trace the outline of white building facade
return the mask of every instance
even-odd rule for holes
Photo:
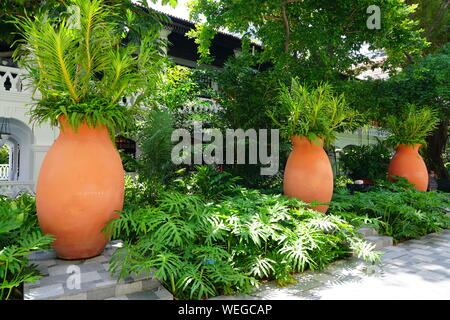
[[[4,132],[0,132],[1,137],[0,145],[8,145],[10,151],[9,156],[9,161],[7,173],[0,182],[0,194],[14,196],[22,190],[34,192],[34,186],[38,176],[39,170],[46,153],[56,138],[59,132],[58,128],[53,128],[48,125],[34,126],[30,122],[29,112],[32,101],[32,89],[27,87],[23,79],[23,71],[9,66],[0,65],[0,119],[1,127]]]

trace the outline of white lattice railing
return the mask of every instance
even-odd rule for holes
[[[0,194],[9,197],[13,198],[25,193],[28,193],[32,195],[35,195],[35,182],[33,181],[0,181]]]
[[[217,102],[212,99],[204,98],[199,98],[198,101],[194,102],[193,103],[184,105],[179,111],[181,113],[185,113],[190,114],[199,112],[208,113],[217,113],[222,110],[222,108]]]
[[[0,180],[8,180],[9,178],[9,168],[10,168],[9,164],[0,164]]]
[[[0,66],[0,92],[9,92],[14,93],[29,92],[31,88],[26,88],[23,78],[24,71],[20,69],[11,67]]]

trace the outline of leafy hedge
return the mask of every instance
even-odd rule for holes
[[[118,272],[121,279],[132,273],[153,272],[178,299],[200,299],[218,295],[251,291],[260,280],[275,280],[280,284],[290,283],[293,273],[308,269],[315,270],[354,251],[368,261],[378,260],[378,255],[355,231],[352,225],[337,216],[322,214],[306,208],[305,203],[279,195],[267,195],[255,190],[233,187],[229,177],[218,173],[215,182],[206,185],[200,184],[207,172],[201,171],[184,179],[180,190],[162,191],[154,204],[143,204],[126,205],[120,219],[112,221],[107,229],[113,236],[124,240],[124,247],[116,251],[111,261],[111,271]],[[228,183],[229,187],[226,192],[222,187]],[[191,187],[194,180],[199,189]]]
[[[392,236],[396,242],[411,239],[415,239],[432,232],[437,232],[450,226],[450,219],[445,209],[450,207],[450,200],[448,194],[437,192],[419,192],[412,188],[399,187],[399,184],[384,182],[380,182],[380,186],[371,188],[369,192],[351,194],[347,191],[343,189],[338,189],[335,193],[329,210],[334,214],[354,223],[360,222],[371,223],[384,235]]]
[[[342,167],[342,170],[348,174],[351,179],[368,179],[372,180],[385,178],[388,170],[388,166],[392,156],[388,148],[380,141],[377,144],[360,146],[352,145],[344,147],[339,158],[339,163]]]

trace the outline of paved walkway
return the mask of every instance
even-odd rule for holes
[[[262,285],[257,291],[250,295],[222,296],[213,299],[285,300],[296,299],[414,299],[450,299],[450,229],[440,233],[430,234],[418,240],[411,240],[398,245],[384,248],[379,251],[384,252],[381,263],[374,266],[369,265],[357,259],[353,259],[335,262],[320,272],[308,272],[296,275],[297,283],[286,287],[279,288],[271,283]]]

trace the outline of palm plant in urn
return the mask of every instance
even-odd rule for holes
[[[284,172],[283,191],[287,196],[294,197],[309,203],[314,202],[327,203],[331,201],[333,190],[333,173],[329,159],[323,148],[324,144],[332,142],[339,131],[355,128],[358,124],[358,116],[357,112],[349,108],[343,95],[335,95],[329,84],[320,84],[316,87],[301,85],[297,79],[293,78],[290,87],[282,86],[279,97],[280,109],[268,115],[281,130],[282,136],[291,140],[293,145],[293,149],[287,161]],[[325,204],[313,205],[316,211],[326,212],[329,206]]]
[[[73,0],[66,2],[76,16],[62,15],[52,19],[49,15],[26,16],[15,20],[23,39],[15,55],[23,68],[27,70],[31,83],[39,94],[30,111],[32,119],[38,124],[47,121],[60,126],[60,134],[46,155],[41,167],[36,188],[36,201],[39,223],[44,233],[54,234],[56,238],[53,244],[58,257],[66,259],[78,259],[96,256],[102,252],[109,238],[102,230],[110,220],[116,218],[123,205],[124,189],[124,172],[120,157],[112,141],[115,131],[124,129],[130,121],[130,110],[122,102],[125,97],[134,96],[136,105],[145,97],[158,75],[162,59],[155,44],[155,35],[141,38],[139,42],[123,45],[123,26],[118,21],[118,12],[98,0]]]
[[[425,163],[419,153],[420,147],[426,143],[425,139],[437,126],[439,119],[434,109],[428,107],[420,108],[410,104],[402,114],[397,117],[392,115],[386,118],[386,126],[390,133],[387,141],[396,151],[390,162],[388,169],[388,178],[394,181],[396,176],[406,178],[418,191],[426,191],[428,186],[428,171]]]

